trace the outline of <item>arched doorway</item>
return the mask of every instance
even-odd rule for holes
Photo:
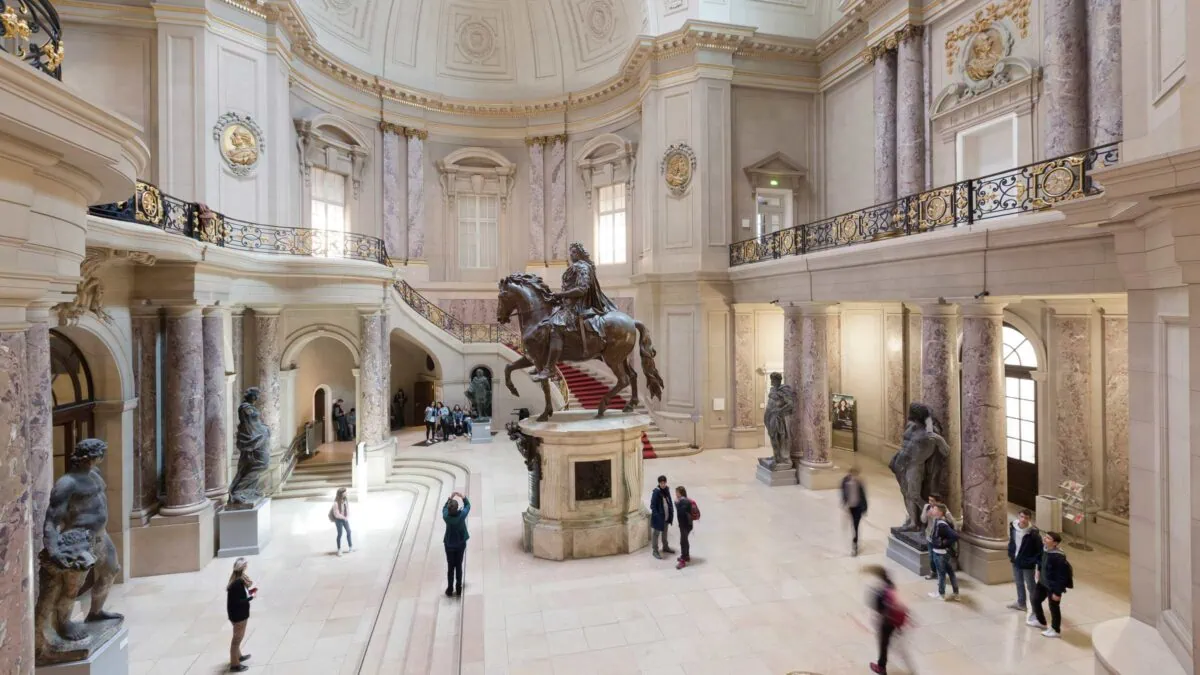
[[[322,384],[313,391],[313,410],[314,432],[315,437],[319,439],[321,443],[331,442],[333,438],[333,431],[329,420],[332,401],[330,397],[328,385]]]
[[[56,330],[50,330],[50,341],[53,405],[52,416],[54,451],[54,473],[56,481],[65,471],[65,459],[78,441],[95,436],[95,391],[91,370],[82,352],[74,342]]]
[[[1038,366],[1036,349],[1023,333],[1011,324],[1005,323],[1002,328],[1003,360],[1005,372],[1005,406],[1008,489],[1008,500],[1023,507],[1034,508],[1038,489],[1037,404],[1037,384],[1032,375]]]

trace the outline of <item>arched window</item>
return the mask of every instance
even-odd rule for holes
[[[1031,373],[1038,368],[1036,349],[1018,329],[1007,323],[1002,328],[1003,355],[1005,375],[1006,452],[1008,460],[1009,501],[1030,508],[1034,507],[1037,490],[1037,387]]]
[[[72,341],[57,331],[51,330],[50,337],[53,407],[52,418],[54,441],[54,469],[56,478],[65,472],[65,459],[78,441],[94,436],[94,413],[95,401],[92,375],[84,355]]]

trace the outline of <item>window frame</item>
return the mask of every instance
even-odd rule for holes
[[[1005,449],[1007,459],[1034,465],[1038,465],[1040,416],[1038,412],[1039,396],[1037,379],[1031,374],[1038,369],[1036,363],[1032,366],[1009,363],[1007,357],[1011,346],[1002,338],[1001,342],[1004,371],[1005,427]],[[1008,420],[1016,420],[1019,425],[1026,422],[1032,423],[1033,427],[1032,435],[1033,457],[1031,461],[1024,459],[1023,448],[1015,458],[1008,451],[1008,442],[1010,438],[1020,443],[1025,442],[1024,434],[1020,432],[1016,438],[1008,434]],[[1019,393],[1017,397],[1009,397],[1008,392],[1008,382],[1011,379],[1031,382],[1033,389],[1032,399],[1025,399]],[[1019,409],[1021,402],[1026,401],[1032,404],[1034,413],[1032,420],[1026,420],[1019,410],[1017,417],[1008,416],[1008,405],[1010,400],[1017,400]],[[1033,344],[1019,328],[1005,321],[1001,328],[1008,328],[1020,335],[1023,341],[1012,346],[1011,351],[1016,355],[1017,349],[1025,343]],[[1036,360],[1036,349],[1033,356]]]
[[[596,187],[593,202],[593,237],[596,265],[622,265],[628,263],[629,233],[629,197],[626,182],[615,182],[605,185]],[[604,258],[605,245],[601,237],[601,221],[606,216],[611,216],[613,220],[609,245],[613,255],[611,260]],[[607,211],[603,210],[604,192],[611,189],[614,201],[618,195],[621,203],[621,209],[614,208]],[[621,214],[620,225],[622,232],[620,239],[624,246],[616,246],[616,215]]]
[[[346,237],[351,231],[351,211],[348,191],[351,177],[323,166],[315,166],[311,168],[311,183],[309,198],[310,227],[312,231],[311,255],[315,257],[341,257],[346,247]],[[341,181],[342,195],[342,203],[336,203],[317,196],[319,191],[324,196],[324,189],[318,187],[325,175],[338,177]],[[340,207],[342,221],[341,230],[330,230],[329,224],[330,207]],[[319,227],[316,212],[319,204],[323,207],[321,222]],[[331,232],[337,232],[339,236],[335,239],[331,237]]]
[[[782,231],[793,227],[794,219],[794,190],[780,187],[758,187],[754,189],[755,221],[754,226],[757,238],[763,236],[769,232],[761,218],[760,205],[760,197],[768,196],[779,197],[782,204],[784,215],[782,225],[775,232]]]
[[[483,270],[496,268],[499,264],[500,195],[487,193],[471,194],[459,194],[455,201],[455,216],[458,244],[458,265],[461,270]],[[468,202],[474,204],[475,214],[470,220],[474,230],[472,240],[474,244],[474,264],[468,264],[464,259],[466,252],[464,229],[463,205]],[[485,261],[483,256],[484,250],[489,250],[488,242],[484,242],[482,226],[491,225],[492,231],[491,251],[494,258]],[[486,218],[480,215],[484,202],[490,202],[493,208],[494,217]]]

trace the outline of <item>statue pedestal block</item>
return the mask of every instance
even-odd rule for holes
[[[131,546],[130,577],[140,577],[198,571],[204,568],[214,557],[214,510],[211,502],[206,501],[201,509],[192,514],[172,516],[157,514],[151,517],[148,526],[130,529]]]
[[[130,671],[128,627],[122,626],[114,635],[83,660],[37,666],[34,672],[38,675],[128,675]]]
[[[473,444],[492,443],[491,424],[491,419],[472,420],[470,443]]]
[[[968,541],[965,536],[960,539],[959,549],[961,569],[968,575],[985,584],[1011,583],[1013,580],[1012,565],[1007,556],[1007,541],[991,542],[990,546],[985,542]]]
[[[770,468],[762,463],[762,459],[772,459],[770,458],[761,458],[757,467],[756,477],[759,481],[771,487],[796,485],[799,482],[795,466],[790,464],[784,467]]]
[[[906,532],[898,532],[893,530],[888,539],[887,558],[896,562],[906,569],[921,576],[929,574],[931,570],[928,546],[924,539],[924,531]]]
[[[265,498],[250,508],[224,508],[217,516],[219,542],[218,558],[225,558],[260,554],[269,543],[271,534],[271,498]]]
[[[840,488],[844,473],[838,467],[833,465],[826,467],[812,467],[801,464],[797,471],[799,482],[803,487],[812,490],[828,490]]]
[[[750,449],[764,446],[764,441],[765,433],[761,427],[734,427],[731,432],[731,447],[734,449]]]
[[[598,557],[636,551],[649,544],[649,513],[642,505],[640,497],[643,475],[641,436],[650,423],[646,415],[614,413],[598,419],[592,411],[557,412],[550,421],[523,420],[519,425],[522,432],[539,440],[541,479],[538,491],[539,508],[529,507],[523,517],[525,550],[539,558],[557,560]]]

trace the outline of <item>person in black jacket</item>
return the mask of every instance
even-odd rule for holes
[[[660,551],[660,538],[662,552],[670,554],[676,552],[669,548],[667,536],[668,526],[674,522],[674,508],[666,476],[658,476],[658,485],[652,492],[650,500],[651,520],[651,539],[653,556],[658,559],[662,558]]]
[[[1027,621],[1028,625],[1045,628],[1042,635],[1049,638],[1058,638],[1061,634],[1061,617],[1060,604],[1062,596],[1072,582],[1070,568],[1065,555],[1059,548],[1062,538],[1058,532],[1046,532],[1042,538],[1044,549],[1038,568],[1038,583],[1033,602],[1033,615]],[[1050,627],[1046,629],[1046,621],[1042,603],[1048,599],[1051,617]]]
[[[843,479],[841,485],[841,496],[842,506],[850,513],[853,533],[851,555],[856,557],[858,553],[859,528],[862,517],[867,511],[867,498],[864,485],[859,476],[859,468],[851,467],[848,473]]]
[[[943,600],[957,600],[959,596],[959,587],[954,567],[950,557],[950,550],[958,539],[958,534],[945,518],[947,507],[943,504],[936,504],[930,510],[930,517],[932,521],[932,529],[929,538],[930,562],[936,572],[938,583],[936,591],[928,593],[930,597]],[[945,592],[945,583],[948,575],[953,591],[953,596],[946,597]]]
[[[442,514],[446,527],[443,540],[447,561],[447,587],[445,593],[446,597],[461,596],[463,584],[463,565],[469,534],[466,521],[471,508],[469,499],[460,492],[454,492],[444,505]],[[463,501],[461,508],[455,498],[459,498]]]
[[[1035,571],[1043,553],[1042,534],[1032,523],[1033,513],[1028,509],[1022,509],[1010,527],[1008,549],[1008,556],[1012,565],[1013,577],[1016,586],[1017,598],[1015,602],[1008,605],[1007,608],[1023,611],[1027,609],[1027,597],[1032,598],[1036,591]]]
[[[687,496],[687,492],[685,486],[677,486],[675,491],[678,498],[675,507],[679,522],[680,536],[680,555],[677,561],[677,569],[683,569],[690,561],[690,550],[689,537],[694,525],[692,518],[692,502]]]
[[[232,572],[227,585],[227,616],[233,627],[233,631],[230,650],[230,672],[244,672],[249,668],[243,663],[251,658],[251,654],[242,654],[240,649],[245,633],[250,611],[250,603],[257,591],[246,571],[248,564],[245,558],[238,558],[234,563]]]

